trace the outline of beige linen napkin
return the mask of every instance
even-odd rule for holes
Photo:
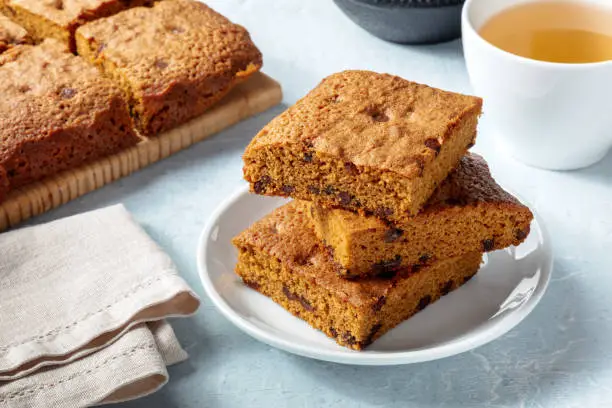
[[[124,400],[158,389],[166,380],[165,365],[185,358],[169,325],[156,325],[153,331],[140,323],[158,321],[170,316],[185,316],[194,313],[199,305],[198,298],[178,274],[171,260],[132,219],[123,206],[119,205],[55,221],[48,224],[0,234],[0,406],[49,406],[49,397],[75,396],[60,406],[83,406],[104,401]],[[63,378],[70,379],[58,383]]]

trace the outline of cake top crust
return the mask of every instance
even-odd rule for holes
[[[217,92],[215,78],[222,77],[248,75],[262,67],[262,55],[253,43],[247,30],[241,26],[233,23],[201,2],[185,0],[158,1],[152,8],[140,7],[132,8],[107,18],[97,20],[86,24],[77,30],[77,38],[82,36],[91,44],[95,45],[96,58],[110,61],[114,69],[118,70],[128,79],[133,90],[148,95],[162,94],[177,82],[210,81],[211,93]]]
[[[57,40],[49,39],[38,45],[20,45],[0,55],[0,88],[3,92],[0,101],[0,153],[8,153],[4,151],[19,142],[43,139],[51,132],[76,126],[87,126],[93,123],[98,113],[108,111],[111,101],[124,98],[122,91],[109,80],[103,77],[96,68],[70,53],[65,45]]]
[[[289,145],[302,145],[319,153],[331,156],[358,166],[371,167],[395,172],[407,177],[417,177],[421,172],[423,167],[432,162],[443,145],[449,142],[453,130],[465,116],[480,115],[482,102],[480,98],[441,90],[406,80],[396,76],[366,71],[344,71],[325,78],[316,88],[271,122],[252,140],[245,153],[247,157],[257,149],[268,146]]]
[[[107,8],[123,8],[123,4],[128,3],[130,1],[112,0],[4,0],[9,7],[18,7],[26,10],[33,14],[40,16],[68,30],[71,26],[81,24],[85,21],[91,20],[91,17],[96,15],[98,11]]]

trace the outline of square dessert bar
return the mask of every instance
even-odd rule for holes
[[[32,39],[24,28],[13,22],[3,14],[0,14],[0,54],[9,49],[15,46],[25,44],[31,44]]]
[[[482,99],[440,90],[389,75],[365,71],[345,71],[326,78],[311,92],[274,120],[255,136],[244,153],[244,177],[251,185],[251,190],[258,194],[289,196],[294,198],[317,202],[326,207],[340,207],[366,213],[372,213],[390,220],[398,220],[417,213],[437,186],[457,164],[466,151],[474,142],[478,117],[481,112]]]
[[[311,228],[307,217],[301,204],[295,201],[277,209],[234,238],[233,242],[239,251],[236,273],[241,277],[245,284],[269,297],[290,312],[337,341],[340,345],[359,350],[365,347],[389,330],[446,294],[464,284],[478,271],[481,261],[481,253],[474,253],[444,261],[417,271],[406,271],[388,279],[377,278],[355,281],[344,279],[338,275],[336,264],[332,261]]]
[[[41,41],[46,38],[54,38],[63,42],[74,52],[74,33],[77,27],[89,21],[108,16],[130,7],[140,6],[151,4],[154,0],[2,0],[4,4],[4,11],[14,20],[23,26],[29,31],[36,41]]]
[[[372,216],[360,216],[350,211],[324,208],[314,203],[302,202],[310,208],[308,212],[317,235],[327,246],[335,260],[341,267],[341,275],[348,277],[369,276],[391,273],[398,269],[416,267],[473,252],[486,252],[520,244],[528,235],[533,216],[530,210],[495,182],[484,159],[476,154],[469,154],[462,158],[458,166],[439,187],[419,214],[413,217],[407,217],[394,225]]]
[[[141,141],[133,131],[128,108],[121,89],[100,74],[97,69],[69,52],[65,45],[55,40],[49,39],[39,45],[20,45],[0,55],[0,87],[2,94],[0,101],[0,197],[10,189],[14,189],[58,172],[115,152],[136,144]]]
[[[152,8],[134,8],[110,17],[87,24],[77,30],[76,37],[78,53],[102,68],[105,74],[119,82],[130,97],[131,111],[142,134],[151,135],[171,128],[201,114],[229,91],[232,87],[260,69],[262,62],[262,56],[243,27],[234,24],[202,3],[189,0],[158,1]]]

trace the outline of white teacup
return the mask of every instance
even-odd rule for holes
[[[462,18],[462,29],[464,52],[470,78],[476,94],[484,98],[484,113],[492,119],[500,135],[499,139],[512,156],[526,164],[547,169],[566,170],[585,167],[600,161],[612,146],[612,61],[580,64],[571,64],[544,62],[521,57],[501,50],[483,39],[477,32],[493,15],[515,5],[546,0],[467,0],[464,6]],[[612,0],[572,0],[578,2],[612,8]]]

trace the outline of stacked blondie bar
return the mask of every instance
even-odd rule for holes
[[[240,253],[236,270],[246,285],[256,289],[344,346],[359,350],[367,346],[390,329],[468,281],[479,270],[483,253],[521,243],[528,235],[532,215],[530,210],[495,183],[483,158],[467,151],[475,142],[477,123],[482,104],[481,99],[440,90],[389,75],[363,71],[347,71],[325,78],[320,85],[265,127],[251,142],[244,153],[244,175],[257,195],[292,196],[295,200],[277,209],[237,236],[233,241]]]

